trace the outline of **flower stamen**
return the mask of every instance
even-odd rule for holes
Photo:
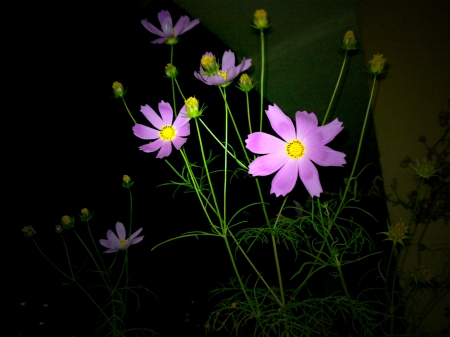
[[[288,156],[293,159],[297,159],[303,157],[306,149],[305,147],[300,140],[296,139],[287,143],[286,146],[285,150]]]
[[[165,141],[171,141],[175,138],[176,134],[176,132],[175,128],[171,125],[165,125],[167,126],[163,126],[160,131],[160,138]]]
[[[225,81],[226,81],[227,73],[226,71],[220,70],[219,73],[220,77],[221,75],[224,80]]]
[[[128,242],[124,239],[119,239],[119,242],[123,245],[121,246],[126,247],[127,243]]]

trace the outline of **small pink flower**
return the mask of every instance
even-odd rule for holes
[[[199,19],[195,19],[191,21],[187,16],[181,16],[174,28],[172,22],[172,18],[169,12],[165,10],[163,10],[157,14],[161,25],[162,31],[157,28],[145,19],[141,20],[142,25],[150,32],[161,37],[151,42],[151,43],[156,44],[161,44],[165,42],[169,44],[176,44],[178,36],[188,31],[198,24],[199,24]]]
[[[282,139],[273,136],[262,132],[251,133],[246,140],[246,147],[255,154],[265,154],[257,158],[249,165],[249,174],[256,176],[266,176],[278,171],[272,181],[271,193],[275,193],[276,196],[284,196],[293,190],[298,175],[310,195],[319,197],[323,191],[320,182],[317,170],[312,161],[321,166],[343,166],[346,162],[344,153],[333,150],[326,146],[343,128],[342,123],[336,119],[329,124],[319,127],[316,115],[305,111],[295,113],[296,128],[292,120],[281,111],[277,105],[269,106],[266,112],[273,129]]]
[[[141,232],[143,228],[139,229],[135,232],[126,240],[126,233],[125,228],[123,224],[117,221],[116,226],[117,237],[112,230],[108,230],[107,235],[108,240],[102,239],[99,240],[100,244],[109,249],[103,252],[106,253],[112,253],[127,249],[131,245],[141,242],[145,236],[136,236]]]
[[[172,151],[172,143],[178,151],[187,140],[185,137],[190,134],[189,119],[184,105],[172,125],[173,111],[169,103],[161,101],[158,106],[161,117],[159,117],[153,109],[147,105],[141,107],[141,111],[147,119],[156,129],[139,124],[135,124],[133,127],[134,134],[141,139],[150,140],[156,139],[156,140],[138,148],[141,150],[148,153],[160,150],[156,158],[163,158],[170,155]]]

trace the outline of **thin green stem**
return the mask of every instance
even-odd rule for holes
[[[178,88],[179,92],[182,97],[184,102],[186,101],[185,97],[182,92],[177,80],[176,81],[176,77],[174,80]]]
[[[357,150],[351,173],[346,185],[343,196],[335,214],[333,221],[336,219],[343,207],[344,206],[347,193],[353,179],[361,149],[368,118],[370,110],[375,87],[376,83],[376,76],[374,76],[373,83],[370,95],[369,102],[367,107],[363,125],[361,132]]]
[[[110,286],[105,279],[103,273],[99,267],[97,262],[93,256],[91,252],[84,242],[78,234],[74,228],[73,230],[79,240],[85,248],[88,253],[90,256],[100,274],[108,290],[112,290],[110,288]]]
[[[226,99],[225,88],[222,89],[219,85],[219,87],[220,91],[225,102],[226,106],[226,108],[229,114],[236,132],[241,145],[243,151],[249,164],[250,162],[248,155],[238,129],[232,114],[230,108]]]
[[[223,221],[221,217],[220,216],[220,211],[214,191],[209,171],[206,159],[205,157],[203,145],[200,132],[199,126],[196,118],[195,121],[198,135],[201,152],[204,166],[205,168],[206,174],[208,181],[212,197],[213,197],[214,205],[216,209],[219,219],[221,226],[223,225]]]
[[[346,50],[344,55],[344,59],[342,64],[338,79],[330,101],[324,118],[321,125],[323,126],[326,122],[327,118],[332,106],[337,90],[339,86],[345,65],[346,64],[347,56],[348,51]]]
[[[225,136],[224,169],[224,174],[223,201],[223,227],[226,231],[227,226],[228,228],[226,221],[227,199],[227,188],[228,182],[227,178],[228,168],[228,158],[227,154],[228,150],[228,112],[227,114],[228,107],[226,97],[226,88],[223,88],[223,90],[221,90],[225,103]]]
[[[52,262],[43,252],[38,245],[34,239],[33,237],[32,240],[35,245],[39,251],[50,264],[56,269],[64,276],[69,279],[74,281],[74,279],[69,276],[65,273]]]
[[[282,303],[274,292],[273,290],[266,281],[256,267],[252,262],[233,234],[232,233],[230,229],[227,231],[230,235],[239,249],[258,276],[267,288],[271,293],[274,298],[280,306],[280,307],[283,306]]]
[[[248,295],[237,268],[228,240],[228,238],[225,231],[225,235],[223,237],[225,241],[228,253],[229,253],[230,259],[232,263],[232,265],[238,280],[241,287],[241,289],[249,304],[251,308],[253,315],[256,316],[256,311],[250,298]]]
[[[136,120],[135,120],[130,111],[123,96],[121,97],[125,107],[129,115],[135,124],[137,124]]]
[[[264,34],[263,29],[260,29],[261,47],[261,73],[260,84],[261,82],[260,89],[260,126],[259,131],[261,132],[262,131],[263,111],[264,89],[264,81],[265,61],[264,38]]]
[[[89,221],[86,221],[86,223],[88,230],[93,246],[94,246],[98,256],[99,260],[100,260],[107,275],[109,285],[111,283],[110,280],[109,274],[106,269],[106,267],[100,253],[98,249],[97,244],[94,239],[90,229]]]
[[[246,101],[247,111],[248,119],[249,131],[250,135],[252,133],[251,120],[250,113],[249,98],[247,90],[245,93],[246,95]]]
[[[249,169],[239,160],[237,158],[234,154],[231,153],[215,135],[207,126],[202,120],[203,119],[199,119],[202,124],[206,129],[218,143],[219,144],[225,149],[226,149],[227,153],[236,161],[238,165],[247,170]]]
[[[75,281],[75,279],[71,264],[70,259],[70,258],[65,240],[63,234],[64,233],[60,233],[63,241],[64,249],[65,247],[66,256],[68,261],[70,272],[72,276],[72,280]]]

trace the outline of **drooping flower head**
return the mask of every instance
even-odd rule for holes
[[[99,240],[100,244],[109,249],[102,253],[112,253],[127,249],[131,245],[141,242],[145,236],[136,236],[142,231],[142,227],[135,232],[126,240],[126,232],[125,228],[123,224],[117,221],[116,226],[116,231],[117,235],[112,231],[108,229],[107,236],[107,240],[103,239]]]
[[[155,40],[151,41],[151,43],[156,44],[161,44],[165,42],[168,44],[176,44],[178,41],[178,36],[188,31],[198,24],[199,24],[199,19],[195,19],[191,21],[187,16],[181,16],[177,22],[174,27],[172,23],[172,18],[169,12],[165,10],[158,13],[158,18],[160,22],[162,31],[157,28],[145,19],[141,20],[142,25],[150,32],[161,37]]]
[[[208,85],[222,85],[230,82],[234,79],[241,73],[247,70],[251,65],[252,60],[243,58],[242,62],[235,67],[235,54],[230,50],[223,53],[222,64],[221,68],[216,62],[215,56],[211,52],[206,52],[202,57],[199,72],[194,72],[195,77]]]
[[[142,139],[154,141],[140,147],[138,148],[146,153],[154,152],[160,149],[156,158],[163,158],[170,155],[172,151],[172,143],[178,151],[187,140],[185,137],[190,134],[189,119],[187,115],[185,106],[183,106],[173,124],[173,111],[169,103],[162,101],[158,104],[158,109],[162,117],[159,117],[153,109],[149,105],[141,106],[141,111],[147,119],[156,129],[139,124],[135,124],[133,127],[133,131],[136,136]]]
[[[298,175],[311,196],[319,196],[323,192],[317,170],[312,161],[321,166],[342,166],[346,163],[344,153],[333,150],[326,146],[343,128],[342,123],[336,119],[329,124],[319,127],[317,118],[314,113],[296,111],[295,117],[296,127],[289,117],[285,115],[277,105],[270,106],[266,112],[273,130],[283,139],[261,132],[251,133],[246,140],[246,147],[254,153],[264,155],[255,159],[249,166],[249,174],[256,176],[266,176],[278,171],[272,181],[271,192],[278,196],[285,196],[294,188]]]

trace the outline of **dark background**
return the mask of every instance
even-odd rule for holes
[[[106,238],[106,231],[120,221],[127,225],[129,221],[128,192],[121,186],[122,176],[126,174],[136,181],[132,189],[134,199],[133,230],[143,227],[144,240],[129,249],[131,284],[146,286],[157,295],[159,302],[151,297],[142,299],[142,307],[131,321],[139,326],[150,327],[168,337],[183,332],[189,335],[200,333],[214,302],[208,303],[206,293],[233,274],[223,243],[218,238],[184,239],[150,250],[158,243],[191,230],[208,230],[208,226],[194,194],[177,193],[173,199],[174,187],[154,187],[175,178],[165,162],[156,158],[156,153],[146,154],[137,149],[146,142],[133,136],[131,128],[133,124],[120,99],[111,99],[113,81],[120,81],[128,89],[126,101],[138,123],[148,124],[140,112],[140,106],[148,104],[155,109],[161,100],[171,103],[170,79],[164,78],[164,66],[170,61],[170,46],[150,44],[156,37],[142,27],[140,20],[146,18],[159,28],[157,13],[163,9],[170,10],[174,24],[184,12],[170,1],[156,1],[144,6],[139,2],[107,2],[62,4],[59,8],[49,4],[30,5],[25,12],[17,9],[16,36],[11,37],[11,69],[17,73],[8,84],[15,107],[6,111],[7,121],[3,126],[7,161],[4,182],[4,241],[2,245],[2,286],[5,298],[1,302],[2,329],[26,336],[89,336],[98,317],[96,310],[75,286],[63,286],[64,279],[38,252],[32,241],[23,239],[20,228],[31,224],[38,233],[36,240],[42,250],[64,271],[68,269],[61,240],[54,228],[65,214],[77,217],[81,209],[86,207],[95,214],[90,226],[96,239]],[[223,103],[217,88],[206,86],[193,77],[202,55],[208,50],[220,58],[227,47],[201,24],[180,37],[180,42],[175,46],[174,63],[180,70],[179,80],[186,97],[194,96],[207,106],[203,119],[220,137],[223,121]],[[228,89],[228,97],[236,119],[245,124],[245,95],[231,85]],[[88,256],[71,232],[65,231],[73,265],[81,266]],[[343,179],[345,172],[331,168],[319,168],[324,189]],[[248,177],[229,186],[248,203],[253,197],[253,185]],[[272,205],[270,217],[274,216],[282,200],[268,195],[271,177],[262,180],[266,201]],[[185,147],[195,155],[197,146],[194,125],[191,121],[191,134]],[[295,200],[305,200],[307,195],[299,181],[291,194]],[[338,150],[344,146],[349,136],[343,131],[330,146]],[[175,149],[168,159],[177,169],[184,163]],[[76,229],[81,236],[86,234],[85,224],[77,220]],[[251,92],[252,106],[259,107],[259,95]],[[371,138],[371,156],[377,158],[373,133]],[[259,263],[271,266],[267,261],[271,256],[259,256]],[[230,203],[230,209],[238,207],[234,199]],[[106,257],[106,264],[114,259],[112,254]],[[217,150],[209,138],[207,145]],[[85,273],[82,280],[89,280],[89,273]],[[377,163],[370,174],[379,170]],[[184,322],[189,311],[189,323]],[[178,98],[177,108],[183,104]]]

